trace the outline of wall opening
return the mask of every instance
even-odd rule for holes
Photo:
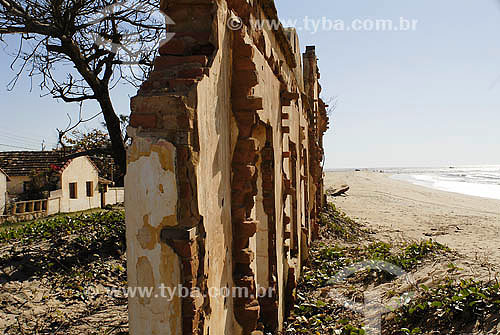
[[[75,183],[69,183],[69,193],[70,199],[77,199],[77,183],[73,182]]]

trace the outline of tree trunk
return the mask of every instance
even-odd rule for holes
[[[122,136],[120,119],[116,114],[113,106],[108,92],[104,92],[98,99],[104,118],[108,131],[112,146],[112,154],[116,164],[119,168],[120,172],[120,176],[118,180],[117,179],[118,186],[123,186],[123,182],[126,171],[127,164],[126,161],[126,151],[124,142]]]

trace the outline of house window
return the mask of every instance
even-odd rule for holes
[[[71,199],[77,199],[77,183],[69,183],[70,200]]]
[[[86,184],[86,191],[87,197],[93,197],[94,193],[93,182],[91,181],[87,181]]]
[[[29,191],[30,182],[28,181],[24,181],[23,184],[23,193],[25,193]]]

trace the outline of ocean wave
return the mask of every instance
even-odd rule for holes
[[[410,182],[419,185],[441,190],[464,194],[496,199],[500,199],[500,166],[476,166],[472,167],[436,168],[415,168],[393,169],[394,178]],[[391,173],[388,169],[384,171]]]

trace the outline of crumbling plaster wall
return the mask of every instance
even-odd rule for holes
[[[231,182],[232,174],[231,163],[238,133],[231,107],[231,93],[232,55],[231,51],[232,35],[226,28],[228,11],[222,2],[221,7],[217,10],[214,31],[218,33],[216,41],[218,45],[209,74],[200,81],[197,88],[198,100],[198,106],[197,110],[199,135],[199,161],[197,169],[197,178],[199,206],[206,232],[206,238],[205,242],[208,247],[206,252],[205,265],[208,286],[216,292],[233,286],[232,274],[233,270],[232,253],[231,191]],[[231,299],[218,294],[212,294],[206,304],[210,306],[211,313],[207,317],[204,328],[204,333],[208,335],[208,330],[213,334],[236,334],[241,331],[234,319],[232,303]]]
[[[127,185],[134,185],[134,192],[126,192],[125,201],[127,205],[126,222],[142,223],[127,226],[128,283],[130,287],[149,287],[154,288],[154,295],[161,295],[160,286],[162,283],[167,287],[176,287],[181,284],[180,263],[179,258],[170,246],[160,241],[162,227],[176,226],[176,213],[177,189],[174,171],[174,163],[176,152],[173,145],[161,140],[156,143],[137,137],[129,151],[128,171],[126,178]],[[173,335],[182,334],[181,318],[176,317],[181,314],[181,302],[179,296],[165,304],[166,299],[162,297],[146,297],[132,296],[129,303],[130,323],[130,328],[135,330],[138,334],[158,334]]]
[[[3,215],[4,213],[5,208],[7,200],[7,176],[0,169],[0,215]]]
[[[316,224],[318,179],[310,175],[310,167],[321,165],[317,157],[309,157],[311,143],[316,143],[322,134],[313,131],[316,118],[320,117],[318,90],[311,90],[313,96],[308,96],[304,79],[317,80],[314,76],[304,76],[298,39],[294,30],[254,30],[249,20],[256,17],[277,19],[273,1],[221,0],[172,0],[163,4],[165,12],[177,23],[167,28],[176,36],[161,48],[153,72],[131,102],[131,124],[129,130],[134,142],[129,149],[125,196],[127,233],[129,287],[152,287],[157,295],[161,286],[174,288],[180,285],[194,291],[201,292],[201,296],[177,297],[173,299],[129,297],[130,334],[261,334],[260,330],[280,329],[293,301],[294,288]],[[274,290],[273,295],[263,298],[222,296],[223,288],[245,287],[254,295],[258,284]],[[227,23],[230,17],[240,16],[244,24],[240,30],[229,30]],[[297,177],[291,181],[293,170]]]

